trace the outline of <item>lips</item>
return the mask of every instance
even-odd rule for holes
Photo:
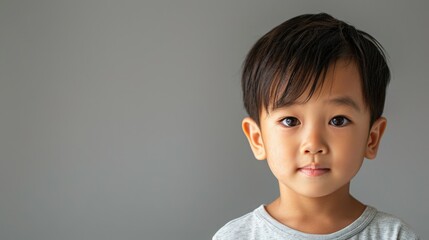
[[[328,168],[315,168],[317,169],[309,168],[299,168],[298,171],[308,176],[312,176],[312,177],[316,176],[320,176],[330,171],[330,169]]]
[[[321,167],[315,166],[317,165],[313,163],[311,164],[298,169],[299,172],[311,177],[320,176],[325,174],[331,170],[328,168]]]

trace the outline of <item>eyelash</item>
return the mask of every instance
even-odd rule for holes
[[[351,122],[347,117],[343,116],[336,116],[332,118],[329,122],[329,124],[335,127],[343,127],[349,125]],[[340,118],[344,121],[341,125],[337,125],[331,124],[334,119],[337,119],[335,118]]]
[[[280,120],[280,124],[281,124],[286,127],[290,128],[300,124],[299,120],[297,118],[293,117],[286,117]],[[291,126],[287,124],[285,124],[286,119],[287,120],[291,120],[299,122],[295,125],[293,126]]]
[[[348,125],[352,122],[347,117],[339,115],[334,117],[329,121],[329,125],[331,125],[335,127],[343,127]],[[301,124],[299,120],[295,117],[285,117],[279,121],[282,125],[288,128],[291,128]],[[333,120],[336,119],[340,119],[343,121],[341,125],[337,125],[333,124]],[[287,120],[293,121],[295,122],[293,126],[290,126],[291,123],[286,124],[285,121]]]

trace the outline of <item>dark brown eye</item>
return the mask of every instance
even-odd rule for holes
[[[299,125],[300,123],[298,119],[294,117],[287,117],[285,118],[280,122],[287,127],[293,127]]]
[[[348,125],[350,122],[350,120],[343,116],[337,116],[333,118],[332,118],[329,123],[331,125],[338,127],[342,127]]]

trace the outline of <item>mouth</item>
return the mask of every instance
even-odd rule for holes
[[[318,167],[314,164],[313,164],[300,168],[298,168],[298,172],[299,172],[307,176],[314,177],[323,175],[329,172],[330,170],[330,168]]]

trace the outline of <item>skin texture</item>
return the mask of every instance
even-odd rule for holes
[[[365,209],[364,205],[351,196],[349,190],[350,182],[359,170],[365,157],[369,159],[375,159],[378,147],[386,125],[386,119],[381,117],[371,127],[369,109],[365,104],[362,96],[361,79],[355,62],[341,59],[328,68],[324,85],[316,91],[309,101],[305,102],[307,91],[293,104],[280,108],[272,110],[267,114],[264,108],[260,113],[260,127],[250,118],[243,119],[242,127],[257,160],[267,160],[269,167],[279,183],[280,195],[277,199],[267,206],[266,210],[278,221],[290,227],[303,232],[315,234],[327,234],[340,230],[358,218]]]

